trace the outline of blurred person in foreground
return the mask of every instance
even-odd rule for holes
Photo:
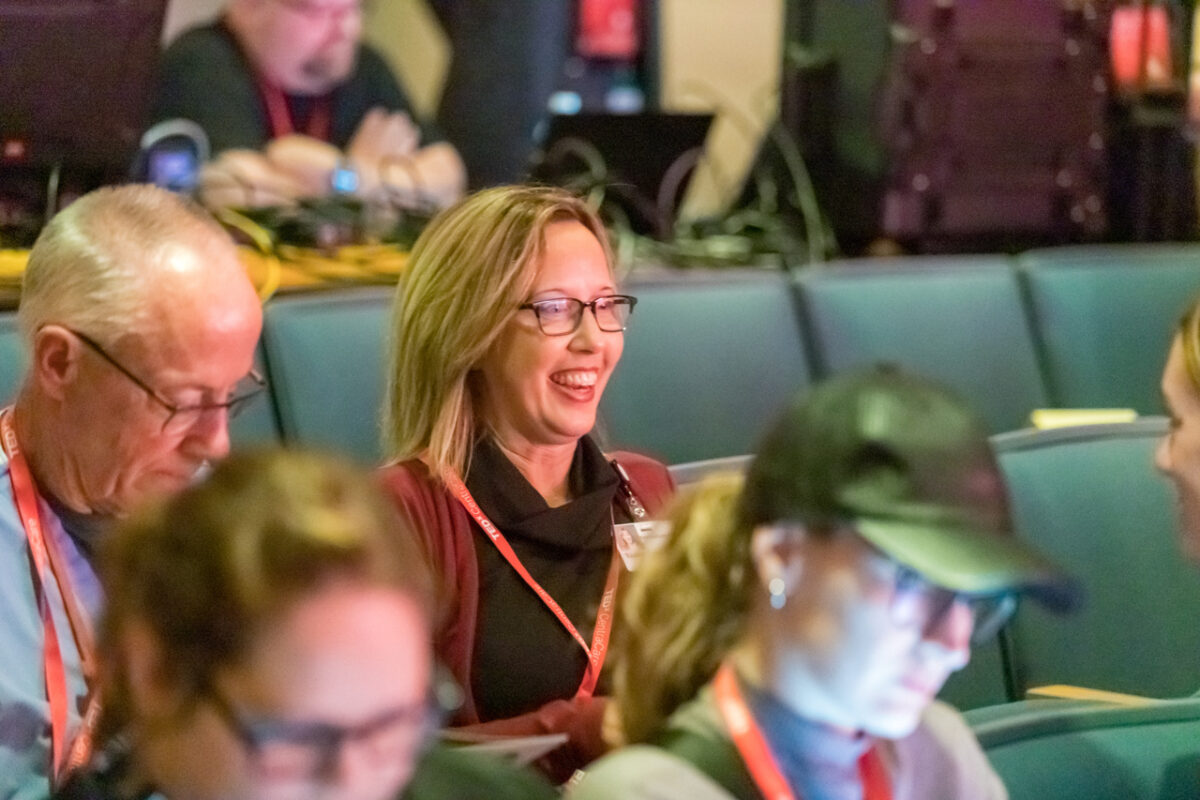
[[[201,126],[216,157],[201,173],[200,198],[211,207],[279,205],[301,198],[348,192],[368,197],[381,190],[408,205],[443,207],[460,197],[466,184],[464,168],[457,151],[427,126],[414,121],[411,103],[382,57],[362,40],[363,0],[229,0],[219,20],[183,32],[163,54],[160,86],[151,117],[156,121],[183,118]]]
[[[396,535],[397,518],[368,475],[339,461],[309,453],[269,450],[236,454],[218,466],[205,481],[168,501],[146,508],[123,524],[103,550],[103,578],[109,597],[102,633],[104,707],[96,755],[56,797],[60,800],[132,800],[155,796],[173,800],[267,800],[316,796],[346,800],[453,797],[534,798],[555,796],[550,786],[474,755],[427,749],[438,719],[429,635],[431,579],[409,536]]]
[[[629,745],[591,766],[571,797],[579,800],[606,798],[755,798],[963,800],[1007,797],[1004,788],[957,711],[933,700],[950,674],[968,663],[971,642],[991,636],[1010,617],[1018,593],[1030,593],[1057,609],[1071,602],[1071,588],[1056,569],[1011,534],[1005,490],[982,424],[959,400],[927,381],[887,367],[836,376],[799,399],[769,432],[743,481],[734,475],[710,479],[677,512],[668,544],[649,556],[624,598],[616,650],[614,735]]]
[[[263,381],[251,367],[261,325],[261,306],[228,235],[198,206],[149,185],[100,189],[73,202],[46,226],[28,256],[18,317],[27,367],[13,407],[0,411],[0,701],[0,798],[45,798],[73,747],[86,747],[88,720],[94,716],[97,669],[92,630],[103,599],[93,560],[110,524],[148,498],[183,488],[208,464],[230,451],[228,419],[262,391]]]
[[[591,434],[606,383],[618,362],[636,299],[619,292],[605,231],[593,210],[577,197],[553,188],[510,186],[481,191],[436,217],[415,245],[394,306],[389,385],[384,427],[393,460],[381,477],[422,542],[446,591],[447,614],[433,637],[437,653],[466,691],[466,702],[451,722],[498,734],[567,733],[570,740],[539,765],[560,781],[603,751],[600,729],[608,678],[602,673],[617,590],[636,553],[618,550],[620,530],[640,544],[647,523],[673,492],[666,466],[641,455],[603,452]]]

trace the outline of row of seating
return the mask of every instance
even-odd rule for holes
[[[1200,289],[1200,248],[1191,244],[1055,248],[1030,252],[1019,256],[951,256],[838,262],[806,271],[794,282],[780,276],[740,274],[696,279],[632,279],[630,289],[640,299],[622,363],[611,382],[601,412],[610,439],[615,445],[642,447],[677,463],[750,451],[767,417],[798,387],[810,381],[853,366],[883,360],[904,364],[953,386],[977,405],[995,433],[1022,428],[1034,408],[1123,407],[1145,414],[1161,413],[1159,376],[1176,319]]]
[[[949,256],[837,262],[807,271],[796,279],[766,271],[635,271],[626,287],[640,299],[621,364],[613,375],[601,407],[600,428],[610,446],[634,448],[679,463],[750,452],[760,431],[783,401],[815,379],[852,366],[882,360],[897,362],[948,383],[977,404],[996,433],[1023,427],[1031,410],[1041,407],[1130,407],[1147,414],[1160,412],[1158,378],[1175,319],[1200,287],[1200,246],[1140,245],[1046,249],[1019,256]],[[382,393],[387,320],[394,290],[386,286],[276,297],[267,305],[261,355],[272,384],[271,402],[238,421],[234,431],[237,442],[276,438],[334,447],[369,463],[381,459],[377,420]],[[0,373],[0,399],[9,396],[21,366],[4,340],[13,336],[11,319],[0,319]]]

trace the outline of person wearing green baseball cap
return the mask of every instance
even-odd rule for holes
[[[616,713],[609,718],[609,735],[628,746],[595,763],[573,787],[572,800],[619,798],[797,798],[833,800],[1005,798],[1005,790],[956,710],[933,700],[950,674],[968,663],[971,643],[993,635],[1010,616],[1020,595],[1028,595],[1055,610],[1067,610],[1075,600],[1074,584],[1060,569],[1013,534],[1003,479],[990,449],[984,425],[965,403],[935,383],[892,367],[872,367],[832,378],[796,400],[768,432],[745,476],[716,476],[703,483],[677,507],[667,544],[646,559],[623,598],[615,650]]]

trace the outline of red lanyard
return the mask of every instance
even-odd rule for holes
[[[296,132],[296,128],[284,93],[278,85],[265,80],[259,80],[259,90],[264,102],[273,139]],[[303,133],[321,141],[328,142],[331,138],[331,101],[329,95],[313,98],[313,106]]]
[[[608,647],[615,604],[615,596],[620,570],[620,561],[614,545],[612,557],[594,628],[591,646],[587,644],[560,606],[532,576],[523,565],[506,538],[481,510],[461,480],[457,476],[451,475],[446,478],[447,486],[496,547],[505,559],[554,614],[562,625],[580,645],[588,657],[588,666],[575,697],[590,697],[594,692]]]
[[[779,768],[761,732],[741,695],[733,669],[726,663],[719,668],[714,683],[714,692],[719,711],[748,770],[760,792],[766,800],[799,800]],[[875,747],[870,747],[859,760],[859,767],[865,800],[891,800],[891,788],[883,763]]]
[[[65,666],[46,590],[51,579],[58,585],[89,685],[93,678],[93,653],[90,623],[79,607],[57,548],[46,536],[40,517],[37,495],[28,466],[15,435],[11,407],[0,412],[0,441],[9,460],[9,470],[17,510],[25,530],[34,567],[40,615],[43,623],[43,657],[46,679],[46,689],[51,719],[51,772],[57,778],[64,774],[64,769],[82,765],[90,753],[92,731],[101,709],[94,691],[91,696],[81,729],[68,751],[66,738],[70,700]]]

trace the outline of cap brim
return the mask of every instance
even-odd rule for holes
[[[1013,536],[953,526],[880,519],[858,519],[855,528],[865,539],[894,560],[914,570],[935,585],[966,594],[983,596],[1014,591],[1027,595],[1053,612],[1069,611],[1077,605],[1080,597],[1079,587],[1070,577],[1028,544]]]

